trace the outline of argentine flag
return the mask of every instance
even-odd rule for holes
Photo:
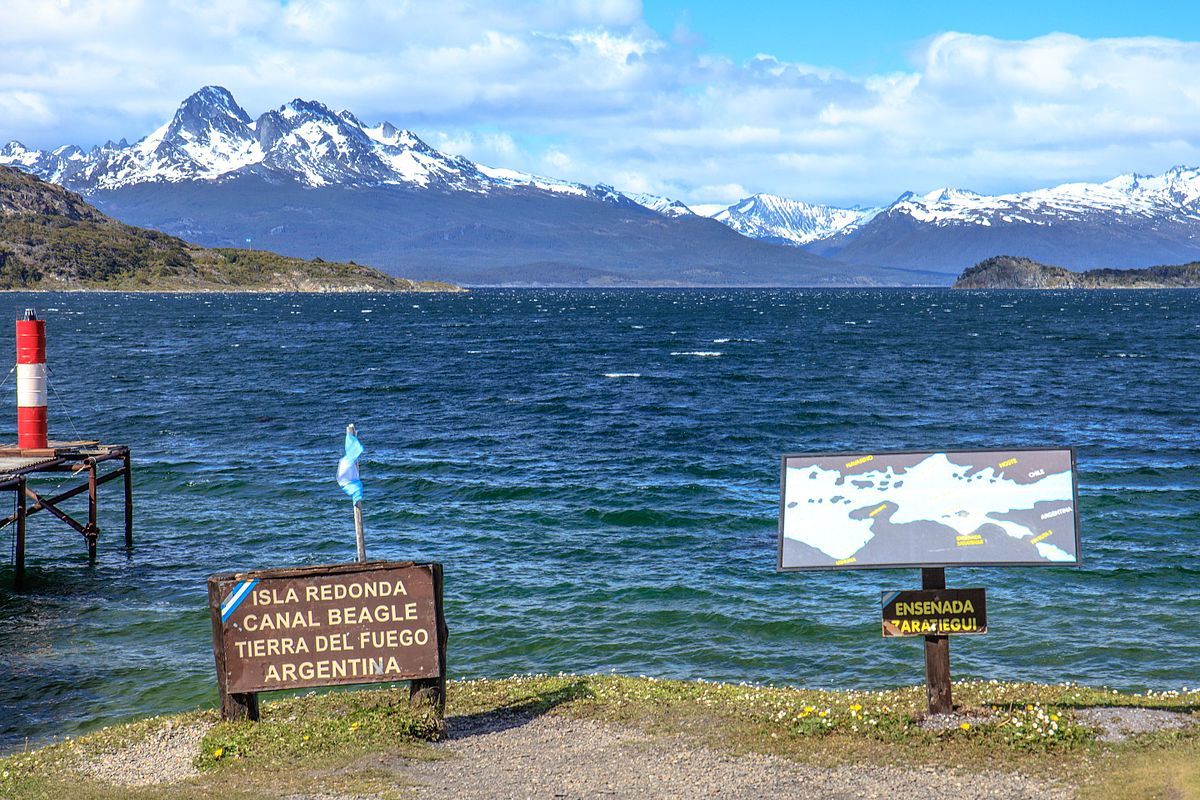
[[[357,460],[364,451],[363,446],[355,435],[347,432],[345,439],[345,454],[339,461],[337,469],[337,481],[339,485],[352,499],[356,503],[361,502],[363,495],[363,489],[357,465]]]

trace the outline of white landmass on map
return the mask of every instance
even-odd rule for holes
[[[988,515],[1033,508],[1038,502],[1073,501],[1073,484],[1071,471],[1049,474],[1034,482],[1022,484],[1006,478],[990,467],[974,474],[975,480],[966,480],[967,467],[953,463],[943,454],[936,454],[898,474],[891,468],[847,476],[840,486],[837,482],[843,473],[813,466],[788,468],[784,515],[784,536],[805,543],[838,560],[851,557],[873,538],[874,518],[855,519],[848,515],[856,509],[875,508],[886,502],[896,506],[889,519],[892,524],[932,521],[948,526],[961,535],[972,534],[985,524],[997,526],[1017,540],[1035,535],[1028,527]],[[1074,557],[1059,548],[1041,541],[1035,545],[1042,557],[1054,561],[1071,561]],[[872,484],[858,487],[855,482]]]

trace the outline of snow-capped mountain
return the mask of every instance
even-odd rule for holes
[[[990,196],[946,186],[923,195],[907,192],[887,207],[870,209],[823,206],[766,194],[753,195],[713,214],[713,218],[749,237],[785,243],[804,245],[853,232],[881,214],[907,217],[919,223],[943,227],[964,224],[988,227],[1012,223],[1050,226],[1056,222],[1093,220],[1102,214],[1126,219],[1200,221],[1200,169],[1180,166],[1158,176],[1122,175],[1103,183],[1072,183],[1026,192]]]
[[[1040,190],[991,196],[955,189],[941,189],[921,196],[905,194],[868,223],[846,234],[816,244],[811,251],[856,261],[952,271],[999,254],[1014,254],[1069,268],[1142,267],[1200,260],[1200,169],[1177,166],[1158,176],[1127,174],[1102,183],[1070,183]]]
[[[1071,183],[1027,192],[989,196],[952,188],[939,189],[924,195],[904,194],[888,208],[888,212],[906,215],[919,222],[937,225],[966,223],[987,226],[1012,222],[1051,226],[1056,221],[1092,219],[1098,214],[1144,219],[1200,220],[1200,169],[1177,166],[1158,176],[1122,175],[1103,183]]]
[[[768,194],[756,194],[718,212],[712,216],[745,236],[785,244],[801,245],[829,237],[868,221],[879,209],[843,208],[812,204]]]
[[[608,185],[593,186],[477,164],[465,158],[441,153],[413,133],[386,122],[369,126],[347,110],[336,112],[319,102],[296,99],[252,119],[224,87],[207,86],[185,99],[171,120],[135,144],[109,142],[86,151],[68,145],[52,151],[31,150],[14,141],[0,149],[0,164],[12,165],[86,195],[148,183],[176,183],[196,181],[224,181],[253,174],[271,180],[291,180],[310,187],[399,185],[418,188],[481,193],[525,189],[621,203],[635,202]]]
[[[746,236],[778,243],[792,244],[819,254],[855,263],[953,272],[996,254],[1013,253],[1068,267],[1140,267],[1200,259],[1200,168],[1176,167],[1158,176],[1127,174],[1102,183],[1072,183],[1020,193],[988,195],[947,187],[919,195],[907,191],[885,208],[864,210],[813,205],[768,195],[755,195],[718,212],[712,216]]]
[[[694,215],[693,210],[680,201],[665,197],[646,193],[634,193],[626,195],[633,201],[644,207],[668,217],[685,217]]]
[[[132,224],[158,228],[207,245],[235,245],[251,235],[277,237],[277,247],[296,255],[348,259],[370,254],[383,267],[402,252],[438,258],[458,247],[455,264],[511,264],[516,256],[548,273],[570,252],[571,269],[592,269],[596,261],[617,259],[614,241],[627,249],[618,269],[633,272],[639,264],[660,263],[671,279],[702,252],[714,270],[696,268],[685,280],[722,282],[716,275],[735,275],[740,283],[788,284],[825,269],[833,280],[852,282],[878,268],[954,273],[996,254],[1014,254],[1068,267],[1138,267],[1200,259],[1200,169],[1179,166],[1159,176],[1123,175],[1103,183],[1071,183],[1035,191],[989,196],[950,187],[920,195],[906,193],[883,209],[833,207],[758,193],[707,217],[707,208],[670,199],[484,165],[436,150],[412,132],[385,122],[371,124],[315,101],[293,100],[252,119],[225,88],[209,86],[188,97],[166,123],[134,144],[110,141],[86,151],[70,144],[45,152],[11,142],[0,149],[0,164],[14,166],[84,194],[108,213]],[[397,236],[394,219],[379,216],[381,226],[350,236],[347,221],[332,231],[332,206],[351,219],[403,208],[410,242],[398,250],[387,244]],[[334,195],[347,188],[390,191],[371,196],[377,207],[365,209],[367,194]],[[830,257],[856,266],[853,271],[812,256]]]
[[[122,222],[158,229],[206,246],[241,246],[246,241],[288,255],[365,263],[396,273],[480,285],[849,285],[897,281],[888,270],[849,268],[813,254],[749,239],[667,197],[625,194],[610,186],[585,184],[484,165],[434,149],[415,134],[386,122],[370,125],[348,111],[336,111],[320,103],[296,99],[253,119],[223,87],[206,87],[186,99],[167,123],[135,143],[110,142],[87,151],[71,146],[38,152],[13,141],[0,149],[0,164],[12,165],[86,195],[88,200]]]

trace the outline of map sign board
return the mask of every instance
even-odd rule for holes
[[[438,678],[444,674],[445,625],[441,610],[441,565],[406,562],[365,562],[351,564],[266,570],[211,576],[209,585],[219,689],[223,695],[324,686]]]
[[[1077,566],[1080,562],[1075,459],[1073,448],[786,455],[782,460],[778,563],[779,570],[970,566]]]

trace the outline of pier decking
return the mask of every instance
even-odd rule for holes
[[[27,518],[44,509],[84,537],[90,559],[95,559],[99,528],[97,519],[98,505],[98,486],[119,478],[124,478],[124,521],[125,547],[131,547],[133,542],[132,515],[132,480],[130,451],[126,445],[106,445],[96,441],[51,441],[46,448],[22,449],[13,444],[0,445],[0,491],[14,491],[16,499],[15,512],[0,520],[0,528],[16,522],[15,553],[15,583],[19,587],[24,579]],[[52,496],[43,496],[31,484],[37,477],[54,473],[86,474],[86,480]],[[61,503],[86,492],[88,496],[87,521],[81,522],[60,507]],[[108,462],[119,462],[115,468],[103,473],[100,466]]]

